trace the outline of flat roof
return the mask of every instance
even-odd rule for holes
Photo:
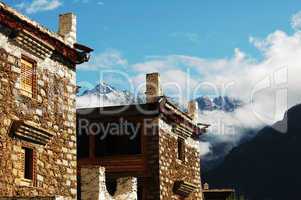
[[[175,105],[169,101],[168,101],[166,97],[160,97],[157,101],[152,103],[136,104],[129,105],[111,106],[104,107],[84,108],[77,109],[77,114],[78,118],[84,118],[98,120],[106,120],[109,118],[119,118],[124,117],[139,116],[147,118],[148,117],[153,117],[158,116],[161,114],[170,120],[174,121],[176,123],[180,124],[184,124],[195,131],[196,133],[200,134],[206,132],[207,125],[198,124],[194,122],[190,116],[186,113],[182,111]]]
[[[2,1],[0,1],[0,8],[6,11],[12,15],[17,17],[20,20],[32,25],[33,26],[40,31],[59,41],[72,48],[73,48],[72,46],[65,42],[65,40],[57,33],[49,30],[49,29],[37,22],[32,20],[28,17],[22,14],[13,8],[9,6]]]
[[[80,44],[76,44],[72,45],[68,44],[58,33],[50,31],[50,30],[36,22],[30,19],[26,16],[20,13],[6,4],[0,1],[0,23],[5,26],[17,32],[24,32],[26,31],[54,47],[55,51],[62,55],[66,59],[72,63],[74,68],[76,64],[79,64],[87,61],[88,57],[86,59],[87,53],[94,50],[90,48]]]

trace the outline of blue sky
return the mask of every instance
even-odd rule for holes
[[[281,29],[291,31],[289,22],[292,14],[295,13],[301,9],[301,4],[299,0],[279,1],[267,0],[263,1],[259,0],[249,1],[231,0],[227,1],[213,0],[191,0],[187,1],[179,0],[154,0],[150,1],[132,0],[111,0],[107,1],[87,0],[69,0],[63,2],[61,6],[54,10],[46,12],[39,12],[31,14],[29,16],[56,31],[57,23],[57,16],[59,13],[71,11],[78,15],[78,36],[80,41],[94,47],[97,53],[109,48],[118,49],[131,61],[135,62],[141,60],[146,56],[151,55],[186,54],[212,58],[230,56],[234,48],[238,47],[251,53],[257,54],[248,41],[248,37],[251,35],[262,37],[277,29]],[[199,42],[194,42],[184,35],[194,34],[197,35]],[[18,4],[22,0],[11,0],[6,2],[12,5]],[[173,37],[173,33],[178,33],[178,37]],[[103,2],[99,6],[97,2]]]
[[[144,88],[145,73],[154,72],[160,72],[165,95],[175,98],[184,105],[188,100],[197,98],[201,95],[212,96],[228,95],[242,100],[244,105],[232,113],[216,112],[202,113],[201,121],[221,127],[228,126],[251,128],[258,127],[264,124],[271,124],[281,119],[288,108],[301,102],[301,83],[300,79],[301,69],[301,0],[254,0],[250,1],[234,0],[63,0],[8,0],[4,1],[54,31],[58,30],[58,14],[73,11],[78,17],[78,41],[95,49],[90,62],[79,66],[77,70],[77,84],[86,88],[92,88],[102,80],[120,89],[125,89],[135,92]],[[84,101],[90,105],[94,97]]]
[[[224,1],[218,0],[153,0],[149,1],[133,0],[37,0],[31,1],[9,0],[4,2],[17,8],[30,17],[53,30],[57,30],[57,24],[58,14],[71,11],[78,15],[78,41],[95,49],[94,56],[113,53],[118,63],[108,63],[107,68],[121,68],[131,76],[137,75],[137,70],[132,70],[129,66],[148,61],[153,58],[174,55],[181,55],[211,60],[218,59],[229,59],[233,56],[235,47],[255,59],[262,60],[262,53],[249,41],[249,37],[264,38],[278,29],[290,34],[294,33],[290,23],[292,15],[301,10],[301,2],[297,0],[282,1],[266,0],[255,0],[251,1],[231,0]],[[78,70],[78,82],[88,81],[93,85],[99,81],[99,74],[92,70]],[[40,2],[32,10],[27,9],[35,2]],[[124,85],[119,81],[115,85],[122,88]],[[181,64],[177,67],[182,69],[187,67]]]

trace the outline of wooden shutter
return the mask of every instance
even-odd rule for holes
[[[34,67],[34,63],[22,58],[21,61],[21,86],[22,94],[29,97],[33,97],[33,89],[34,89],[33,85],[35,81],[34,80],[35,76],[34,74],[35,70]]]

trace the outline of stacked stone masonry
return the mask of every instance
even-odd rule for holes
[[[76,199],[77,192],[76,169],[77,165],[76,156],[76,117],[75,112],[76,76],[74,70],[62,63],[49,57],[43,58],[37,57],[16,44],[7,37],[5,27],[0,26],[0,159],[0,197],[15,197],[52,196],[59,195],[66,199]],[[11,127],[14,121],[19,121],[30,122],[36,126],[50,131],[54,133],[54,137],[44,146],[22,140],[11,136]],[[34,97],[30,98],[22,95],[20,88],[20,60],[22,56],[26,56],[36,62],[36,76]],[[33,158],[34,176],[32,181],[24,180],[24,154],[23,147],[28,147],[33,149],[34,154]]]
[[[177,156],[178,156],[178,149],[177,142],[179,136],[172,131],[172,126],[164,121],[165,120],[160,119],[159,122],[159,166],[160,188],[160,199],[165,200],[178,200],[182,199],[182,197],[174,193],[173,188],[176,181],[183,180],[192,184],[196,186],[196,190],[185,199],[190,200],[202,200],[203,198],[201,187],[200,163],[199,161],[200,157],[199,148],[198,149],[199,142],[193,140],[189,138],[185,140],[185,160],[179,160]]]
[[[0,200],[64,200],[64,197],[58,196],[54,196],[52,197],[12,197],[14,198],[10,197],[0,197]]]
[[[81,200],[137,200],[137,179],[129,177],[121,178],[117,180],[117,186],[115,194],[113,196],[108,193],[106,186],[105,169],[102,167],[87,167],[81,169],[82,184],[81,189]]]

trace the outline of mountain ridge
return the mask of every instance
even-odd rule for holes
[[[240,100],[232,97],[226,96],[218,96],[210,98],[211,97],[206,96],[202,96],[195,99],[197,102],[200,110],[203,111],[208,111],[219,110],[227,112],[232,112],[243,105],[243,102]]]
[[[301,151],[301,124],[299,121],[301,118],[301,105],[299,104],[289,109],[282,120],[276,123],[272,126],[267,126],[260,130],[256,136],[251,140],[244,143],[232,149],[219,166],[203,175],[203,180],[215,187],[233,187],[239,192],[244,194],[249,200],[262,200],[269,199],[274,200],[293,199],[300,194],[299,187],[301,184],[301,162],[299,158]]]
[[[84,90],[81,94],[77,96],[77,108],[94,107],[115,106],[120,105],[124,105],[140,103],[144,101],[144,100],[141,94],[139,94],[136,96],[128,91],[124,90],[120,90],[104,82],[101,82],[93,88],[91,89]]]

